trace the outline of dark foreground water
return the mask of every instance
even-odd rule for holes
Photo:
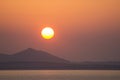
[[[3,70],[1,71],[0,72],[0,80],[120,80],[120,71],[118,70],[5,70],[7,71]]]

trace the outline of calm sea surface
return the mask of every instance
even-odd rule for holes
[[[1,70],[0,73],[0,80],[120,80],[120,71],[118,70]]]

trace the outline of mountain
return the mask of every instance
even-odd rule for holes
[[[60,70],[82,70],[80,69],[85,70],[120,70],[120,62],[86,62],[76,63],[72,63],[66,60],[50,54],[50,53],[45,52],[43,51],[37,50],[30,48],[27,49],[22,51],[14,54],[13,55],[1,54],[0,55],[0,70],[17,70],[15,69],[20,70],[42,70],[40,69],[44,70],[45,68],[45,70],[49,69],[50,70],[52,69],[57,70],[55,69]]]
[[[0,54],[0,62],[45,62],[60,63],[68,63],[70,62],[66,60],[55,56],[50,54],[50,53],[45,52],[43,51],[37,50],[30,48],[27,49],[22,51],[14,54],[12,55]]]
[[[27,49],[22,51],[14,54],[13,55],[1,54],[0,55],[0,70],[5,70],[9,69],[7,70],[16,69],[23,69],[21,70],[26,69],[24,70],[31,69],[60,69],[60,68],[64,69],[64,67],[69,65],[70,63],[70,62],[66,60],[50,54],[51,53],[44,52],[46,51],[37,50],[30,48]]]

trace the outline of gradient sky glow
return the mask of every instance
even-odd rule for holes
[[[66,59],[74,61],[120,61],[120,0],[0,0],[0,51],[1,53],[5,53],[12,54],[21,50],[31,47],[39,50],[43,50],[51,53],[54,55],[66,58]],[[45,40],[41,38],[40,34],[41,29],[46,26],[54,28],[55,32],[55,36],[53,39],[49,40]]]

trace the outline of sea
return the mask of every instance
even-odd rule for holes
[[[0,80],[120,80],[120,70],[0,70]]]

